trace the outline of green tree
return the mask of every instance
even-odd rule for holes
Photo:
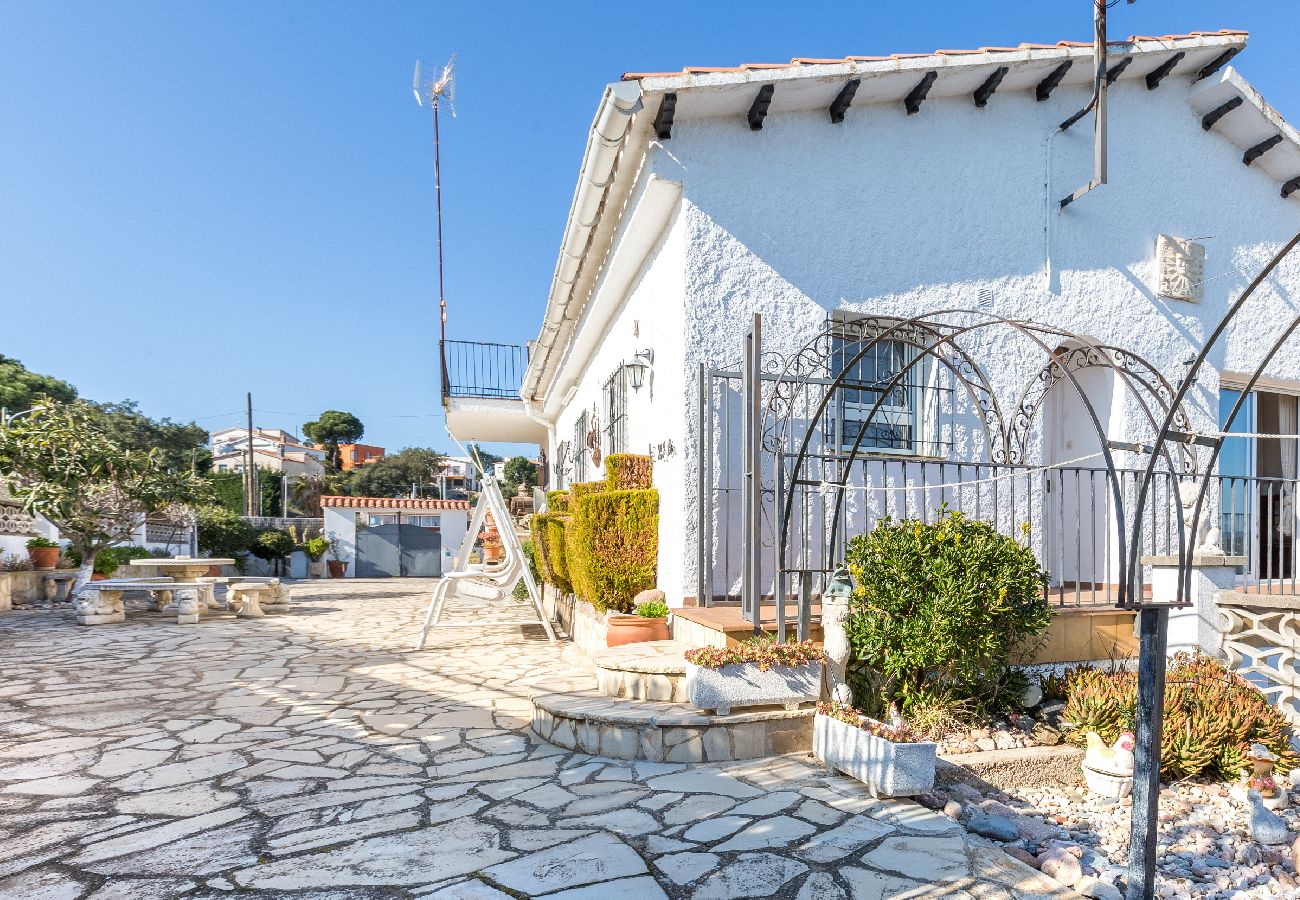
[[[530,487],[536,484],[537,476],[536,466],[524,456],[515,456],[506,460],[504,466],[504,481],[503,490],[508,497],[516,493],[521,485]]]
[[[123,448],[106,433],[95,410],[84,402],[63,403],[41,399],[30,414],[0,430],[0,471],[14,497],[21,501],[26,512],[46,516],[81,555],[82,562],[73,588],[78,591],[91,576],[94,557],[102,550],[128,542],[147,514],[206,501],[210,497],[207,482],[187,471],[170,472],[161,465],[157,452]]]
[[[32,408],[42,396],[47,396],[57,401],[70,402],[77,398],[77,389],[70,384],[54,377],[31,372],[20,361],[0,355],[0,407],[5,407],[10,415]]]
[[[314,421],[304,423],[303,432],[310,441],[327,449],[330,463],[333,468],[339,469],[339,443],[356,443],[364,434],[364,425],[356,416],[350,413],[336,410],[326,410]]]
[[[212,505],[200,507],[197,512],[199,549],[217,557],[234,557],[249,550],[256,537],[256,531],[236,512],[221,506]]]
[[[397,497],[409,495],[414,484],[417,496],[426,497],[438,496],[438,477],[444,467],[446,458],[444,454],[429,448],[412,447],[351,470],[349,474],[348,493],[353,496]]]
[[[200,473],[208,471],[211,465],[211,453],[207,446],[210,434],[195,423],[179,423],[166,418],[155,420],[141,413],[137,403],[131,399],[114,403],[92,403],[92,407],[98,414],[102,430],[122,448],[142,451],[157,450],[159,460],[164,467],[171,470],[193,470]]]

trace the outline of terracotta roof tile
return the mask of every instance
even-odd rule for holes
[[[658,77],[670,77],[682,74],[705,74],[728,73],[756,70],[790,68],[808,65],[832,65],[856,62],[872,62],[890,59],[910,59],[931,56],[960,56],[985,53],[990,54],[1042,49],[1062,49],[1091,47],[1093,42],[1064,40],[1053,44],[1022,43],[1017,47],[982,47],[977,50],[969,49],[940,49],[930,53],[897,53],[886,56],[849,56],[842,59],[831,59],[796,57],[788,63],[745,63],[737,66],[723,67],[709,67],[689,66],[678,72],[630,72],[623,75],[623,80],[635,80]],[[1190,39],[1200,37],[1235,36],[1249,36],[1245,30],[1224,29],[1217,31],[1195,31],[1187,34],[1147,35],[1134,35],[1125,40],[1108,42],[1114,46],[1144,42],[1164,42]]]
[[[467,511],[471,508],[469,501],[414,498],[386,498],[339,496],[321,496],[321,507],[354,508],[372,509],[377,508],[439,510],[458,510]]]

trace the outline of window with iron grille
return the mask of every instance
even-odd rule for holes
[[[586,446],[588,426],[588,414],[585,409],[575,423],[573,446],[572,482],[585,482],[587,475],[587,466],[588,452]]]
[[[603,390],[604,407],[607,424],[604,430],[604,455],[627,452],[627,391],[628,387],[627,366],[620,365],[606,383]]]
[[[845,450],[910,455],[934,455],[933,438],[926,435],[933,430],[933,403],[930,399],[934,369],[929,358],[916,360],[921,351],[907,342],[887,340],[869,346],[870,336],[847,335],[833,337],[831,376],[846,373],[842,385],[836,392],[831,423],[838,433],[838,443]]]

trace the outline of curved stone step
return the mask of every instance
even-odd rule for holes
[[[532,730],[541,738],[564,748],[620,759],[677,762],[721,761],[751,759],[796,752],[811,752],[814,704],[791,712],[779,707],[755,707],[725,716],[706,715],[685,704],[612,698],[594,690],[535,694],[531,699],[533,705]]]
[[[607,696],[632,700],[643,700],[678,703],[686,703],[684,652],[691,646],[675,640],[660,640],[623,645],[598,652],[590,658],[596,669],[596,678],[599,691]]]

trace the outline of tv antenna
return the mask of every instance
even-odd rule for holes
[[[444,284],[440,168],[439,108],[445,102],[453,118],[455,114],[454,98],[455,94],[455,53],[444,66],[440,68],[419,60],[415,64],[412,88],[418,104],[422,107],[431,107],[433,115],[435,157],[435,196],[437,231],[440,326],[440,356],[442,356],[447,317]],[[443,368],[445,380],[445,358],[443,358]]]

